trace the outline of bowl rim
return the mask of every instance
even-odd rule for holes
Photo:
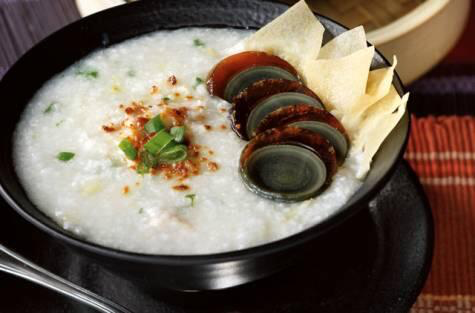
[[[365,207],[357,204],[369,202],[387,183],[398,166],[407,147],[411,125],[409,110],[408,108],[398,125],[407,118],[407,125],[404,135],[404,140],[397,153],[393,163],[379,181],[355,203],[353,208],[349,207],[345,210],[341,210],[323,221],[292,235],[266,243],[241,249],[215,253],[203,254],[150,254],[126,251],[97,244],[75,236],[58,226],[58,229],[44,223],[22,208],[5,189],[2,183],[0,183],[0,196],[21,216],[36,227],[57,239],[75,248],[109,258],[125,260],[145,264],[160,264],[173,266],[204,265],[237,261],[241,260],[243,256],[248,255],[257,258],[291,249],[302,245],[346,221]],[[38,42],[17,60],[6,73],[5,78],[9,71],[39,44],[53,36],[57,33],[75,25],[83,23],[83,20],[91,18],[127,5],[132,6],[139,5],[140,1],[117,6],[101,11],[80,19],[61,28]],[[407,92],[398,74],[394,70],[393,84],[397,82],[402,93]],[[332,19],[314,12],[316,17],[330,22],[347,30],[348,28]],[[376,55],[382,59],[387,66],[391,64],[382,53],[375,49]],[[288,5],[276,0],[265,0],[264,2],[290,7]],[[208,27],[205,25],[196,27]],[[371,45],[368,41],[367,45]],[[39,210],[40,213],[45,214]]]

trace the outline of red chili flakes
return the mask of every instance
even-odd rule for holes
[[[184,123],[187,117],[188,108],[184,107],[179,107],[181,108],[166,108],[166,109],[161,115],[162,120],[167,124],[169,124],[175,126],[180,126],[184,125]]]
[[[181,191],[186,191],[190,189],[190,187],[189,186],[184,184],[179,184],[181,185],[176,185],[172,187],[174,190]]]
[[[132,104],[131,105],[126,107],[124,111],[129,115],[138,115],[143,113],[147,110],[146,109],[143,104],[144,103],[138,102],[132,102]]]
[[[140,128],[144,128],[145,124],[149,121],[149,119],[144,117],[140,117],[138,118],[137,119],[137,126]]]
[[[226,113],[228,110],[225,108],[220,108],[219,111],[223,113]]]
[[[207,124],[204,125],[204,126],[206,130],[211,131],[212,130],[212,126]]]
[[[176,190],[183,191],[191,189],[185,183],[190,177],[199,175],[206,168],[211,171],[216,171],[219,167],[217,163],[212,161],[209,156],[215,153],[204,146],[192,143],[192,133],[187,132],[185,139],[188,151],[188,159],[180,162],[169,164],[160,164],[150,169],[150,175],[162,175],[167,179],[175,179],[175,184],[171,187]],[[130,116],[118,124],[109,124],[103,126],[104,131],[109,132],[123,128],[126,128],[132,133],[127,137],[138,151],[142,151],[145,144],[152,138],[154,134],[150,134],[144,131],[144,126],[150,119],[149,109],[143,102],[137,101],[127,105],[119,105]],[[187,120],[189,108],[183,106],[176,108],[165,107],[160,116],[167,128],[184,125]],[[133,164],[128,167],[132,170],[136,171],[141,161],[140,152],[138,157]],[[128,194],[131,190],[129,186],[125,186],[121,189],[124,195]],[[212,130],[212,125],[203,125],[208,130]],[[204,119],[206,117],[202,114],[198,114]],[[208,153],[205,158],[204,153]]]
[[[181,94],[178,92],[176,92],[174,93],[175,97],[179,98]]]
[[[122,191],[124,195],[128,194],[130,190],[129,188],[130,187],[126,185],[126,186],[123,187]]]
[[[177,178],[175,179],[181,180],[185,179],[191,176],[195,176],[200,174],[200,165],[198,161],[189,159],[184,161],[172,164],[159,164],[158,170],[164,175],[166,179]]]
[[[102,128],[104,131],[109,132],[113,132],[118,130],[119,128],[117,126],[111,125],[103,125]]]
[[[189,95],[190,96],[186,96],[187,101],[188,100],[192,100],[193,98],[193,96]]]
[[[207,166],[209,170],[215,172],[213,171],[217,171],[219,169],[219,165],[215,162],[210,161],[210,162],[207,163]]]
[[[167,81],[172,85],[176,85],[177,81],[176,77],[173,75],[169,77]]]
[[[161,89],[157,86],[155,85],[154,84],[151,88],[150,94],[153,95],[159,92],[160,90]]]
[[[188,148],[188,154],[190,157],[197,158],[199,156],[200,152],[201,146],[197,144],[190,144]]]
[[[128,138],[132,143],[134,147],[138,150],[151,138],[153,134],[149,134],[143,130],[145,125],[149,120],[149,118],[141,116],[139,116],[134,119],[132,123],[126,125],[126,126],[132,133]]]
[[[199,175],[200,173],[200,168],[199,164],[197,164],[191,161],[192,160],[188,160],[184,162],[186,163],[187,162],[189,163],[190,173],[195,176]]]
[[[221,124],[220,127],[221,130],[226,130],[227,128],[227,126],[225,124]]]

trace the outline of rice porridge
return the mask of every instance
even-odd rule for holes
[[[350,151],[343,165],[339,167],[329,187],[316,198],[295,203],[281,203],[262,198],[248,190],[243,184],[238,172],[240,154],[247,142],[239,138],[230,128],[228,113],[230,106],[228,102],[209,95],[204,82],[209,71],[218,61],[230,53],[229,47],[233,47],[251,32],[243,30],[194,28],[171,31],[160,31],[129,40],[92,54],[58,75],[42,87],[30,102],[18,126],[14,140],[14,155],[17,172],[31,200],[45,213],[66,229],[91,242],[122,250],[151,254],[207,254],[247,248],[289,236],[320,222],[340,208],[360,186],[362,182],[355,177],[360,161],[360,154]],[[168,114],[165,124],[182,119],[195,161],[182,171],[172,166],[164,166],[161,170],[144,174],[137,174],[137,166],[126,157],[127,147],[118,148],[124,138],[134,134],[134,127],[144,115],[149,119],[158,114]]]

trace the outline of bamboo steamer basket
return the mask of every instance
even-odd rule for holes
[[[364,26],[367,33],[367,39],[390,60],[395,54],[398,59],[397,71],[405,84],[409,84],[424,74],[441,61],[455,45],[463,31],[469,15],[471,0],[307,0],[307,2],[314,11],[327,16],[341,23],[350,28],[360,25]],[[289,3],[296,1],[285,1]]]
[[[424,74],[443,59],[456,43],[462,33],[470,11],[470,0],[307,0],[308,4],[314,11],[331,18],[350,28],[363,25],[367,33],[368,41],[376,46],[390,61],[393,55],[397,55],[398,61],[397,70],[404,83],[408,84]],[[118,4],[124,3],[124,0],[76,0],[80,14],[84,16]],[[295,3],[295,0],[283,0],[289,4]]]

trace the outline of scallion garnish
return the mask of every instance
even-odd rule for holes
[[[179,162],[186,159],[187,155],[187,148],[185,145],[179,144],[173,144],[161,151],[159,155],[159,162],[168,163],[174,163]]]
[[[142,150],[140,154],[141,162],[143,162],[147,167],[151,168],[155,167],[158,163],[158,159],[156,156],[145,150],[143,152]]]
[[[55,107],[55,102],[51,102],[48,106],[43,112],[43,113],[47,114],[45,113],[49,113],[53,111],[54,111]]]
[[[163,149],[173,141],[173,136],[172,136],[164,129],[160,131],[151,138],[144,146],[145,149],[150,153],[154,155],[156,155],[162,151],[162,149]]]
[[[79,75],[89,79],[93,78],[97,78],[99,75],[98,71],[97,70],[87,69],[80,69],[76,71],[76,75]]]
[[[190,199],[191,203],[192,208],[194,205],[195,200],[196,196],[195,194],[189,194],[185,196],[185,198]]]
[[[197,38],[193,40],[193,43],[195,47],[205,47],[206,45],[203,41]]]
[[[119,148],[123,151],[127,158],[131,160],[135,160],[137,156],[137,151],[135,147],[133,145],[128,138],[124,138],[119,144]]]
[[[136,76],[136,72],[132,69],[127,72],[127,76],[131,77],[135,77]]]
[[[142,208],[140,208],[138,212],[139,214],[143,214],[144,213],[144,209]]]
[[[146,123],[144,127],[145,131],[150,134],[151,133],[155,133],[165,128],[165,127],[159,115],[157,115]]]
[[[74,158],[75,154],[76,153],[68,152],[60,152],[57,156],[57,158],[58,160],[66,162]]]
[[[138,174],[143,175],[149,173],[150,169],[145,163],[141,162],[137,165],[137,169],[136,170]]]
[[[185,131],[185,126],[175,126],[170,129],[170,133],[174,138],[174,139],[177,143],[181,143],[184,141]]]
[[[195,80],[195,84],[193,85],[193,89],[196,89],[200,84],[204,83],[204,80],[202,78],[198,77],[196,77]]]

